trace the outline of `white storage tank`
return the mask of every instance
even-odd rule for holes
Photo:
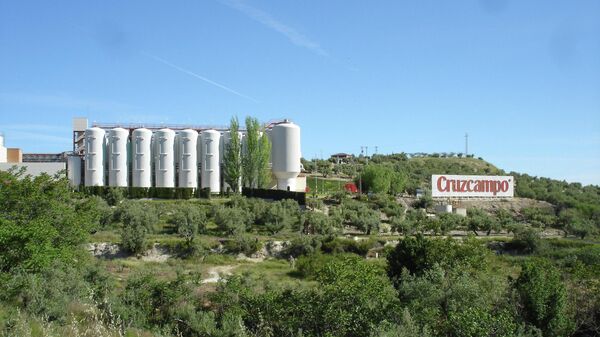
[[[152,132],[149,130],[144,128],[140,128],[132,131],[132,187],[140,187],[147,188],[152,187]]]
[[[109,161],[108,165],[109,177],[109,186],[114,187],[128,187],[128,155],[129,131],[122,128],[115,128],[108,131],[108,141]]]
[[[6,163],[8,160],[7,152],[7,148],[4,145],[4,135],[0,133],[0,163]]]
[[[201,158],[201,187],[210,189],[211,193],[220,193],[220,178],[219,153],[221,133],[215,130],[207,130],[200,133],[201,141],[200,145],[202,157]]]
[[[270,133],[270,137],[272,141],[272,170],[277,180],[277,189],[283,190],[296,191],[296,179],[300,172],[301,159],[300,138],[300,127],[286,120],[284,123],[278,124],[273,127]]]
[[[105,139],[105,132],[103,129],[96,127],[86,129],[84,134],[85,136],[85,186],[104,186]]]
[[[155,165],[156,183],[155,187],[162,187],[171,188],[175,187],[175,137],[176,135],[174,131],[170,129],[162,129],[155,132],[154,137]]]
[[[67,157],[67,175],[70,185],[74,187],[81,185],[81,157],[72,155]]]
[[[190,188],[196,188],[198,185],[197,154],[197,150],[198,132],[190,129],[181,130],[178,136],[178,152],[177,150],[179,167],[179,187]]]

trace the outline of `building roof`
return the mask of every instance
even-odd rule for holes
[[[335,153],[337,154],[332,154],[331,157],[353,157],[353,155],[352,154],[344,153]]]

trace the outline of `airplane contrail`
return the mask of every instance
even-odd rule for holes
[[[250,100],[256,102],[254,103],[259,103],[259,101],[251,97],[238,92],[228,87],[218,83],[198,74],[186,69],[176,65],[166,60],[155,55],[150,54],[146,52],[142,51],[142,54],[155,60],[179,71],[189,75],[195,77],[212,85],[220,88],[236,95]]]

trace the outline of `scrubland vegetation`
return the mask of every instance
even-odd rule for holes
[[[430,217],[425,210],[434,204],[427,197],[405,206],[396,200],[398,194],[425,187],[430,173],[496,174],[504,172],[476,158],[374,156],[367,167],[360,157],[353,163],[331,166],[331,176],[349,171],[349,180],[359,173],[366,195],[354,197],[338,190],[312,198],[306,210],[291,200],[272,202],[235,196],[185,200],[128,200],[116,189],[101,198],[71,191],[65,179],[43,176],[31,179],[18,172],[0,172],[0,335],[12,336],[596,336],[600,335],[600,245],[598,241],[600,188],[516,174],[518,196],[551,202],[551,208],[496,209],[490,212],[471,208],[467,217],[450,214]],[[118,243],[120,255],[95,257],[87,251],[89,242]],[[147,252],[157,245],[169,254],[166,260],[147,259]],[[217,283],[208,280],[220,271],[225,275]],[[560,234],[546,237],[550,230]]]

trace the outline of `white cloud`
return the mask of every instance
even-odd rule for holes
[[[181,67],[170,62],[164,59],[154,55],[141,51],[142,54],[168,66],[181,72],[189,75],[199,79],[212,85],[234,94],[243,98],[245,98],[258,103],[259,101],[253,98],[246,95],[240,93],[230,88],[219,83],[213,81],[203,76]]]
[[[319,44],[306,36],[300,33],[295,29],[277,20],[267,13],[259,9],[253,7],[240,0],[222,0],[222,2],[229,7],[239,11],[254,20],[279,33],[285,36],[293,44],[307,49],[321,56],[329,56],[329,53],[322,48]]]

